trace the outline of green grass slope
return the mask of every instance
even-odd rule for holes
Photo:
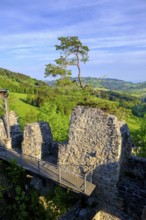
[[[37,114],[38,112],[39,114],[39,108],[35,107],[36,106],[31,105],[26,102],[27,98],[27,94],[17,93],[12,93],[14,92],[10,93],[9,97],[9,101],[10,109],[14,109],[19,116],[23,117],[29,113],[31,111],[32,111]]]
[[[72,111],[72,108],[78,104],[81,104],[91,106],[98,107],[114,115],[119,116],[126,121],[132,133],[139,129],[139,123],[137,117],[133,115],[130,115],[130,109],[134,107],[131,105],[137,105],[138,99],[132,97],[126,93],[121,93],[121,89],[129,90],[136,89],[132,91],[138,92],[146,90],[146,83],[140,84],[136,84],[120,80],[110,79],[100,79],[88,77],[83,79],[85,84],[89,84],[98,89],[93,89],[91,93],[84,92],[77,87],[72,88],[70,87],[67,89],[64,87],[59,88],[55,87],[50,87],[45,83],[32,78],[23,74],[17,73],[7,70],[0,68],[0,88],[5,88],[9,89],[10,93],[9,100],[9,106],[10,110],[14,110],[18,114],[22,127],[25,123],[29,122],[38,121],[38,115],[42,111],[41,106],[37,107],[28,103],[28,100],[33,97],[33,99],[40,98],[43,100],[43,103],[47,103],[47,106],[50,106],[45,117],[48,121],[51,118],[53,126],[58,123],[58,127],[60,122],[63,126],[63,120],[69,121],[65,118],[68,118]],[[53,105],[55,110],[49,110]],[[109,89],[111,91],[105,91]],[[125,112],[125,115],[122,113]],[[56,119],[58,122],[55,122]],[[50,112],[48,115],[48,111]],[[56,129],[56,127],[53,128]]]

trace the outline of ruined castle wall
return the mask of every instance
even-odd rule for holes
[[[131,155],[123,164],[122,166],[120,178],[118,185],[118,191],[120,196],[123,200],[123,209],[132,217],[133,215],[133,219],[143,219],[146,213],[146,164],[146,158],[142,158],[136,157]]]
[[[98,109],[94,108],[90,108],[79,106],[75,108],[71,117],[71,121],[69,133],[69,140],[67,145],[60,146],[59,157],[59,163],[66,168],[72,170],[82,173],[85,173],[92,169],[93,169],[93,181],[97,186],[96,188],[98,196],[100,193],[102,198],[105,196],[110,199],[112,199],[112,195],[110,193],[116,192],[116,185],[119,179],[121,165],[124,157],[128,158],[129,156],[130,150],[129,131],[127,125],[122,122],[119,122],[115,116],[108,114]]]
[[[4,124],[2,119],[0,119],[0,146],[3,146],[4,147],[6,143],[5,144],[5,140],[7,139],[7,136]]]
[[[13,148],[16,147],[20,147],[21,145],[22,140],[23,138],[23,134],[20,127],[17,114],[13,111],[11,111],[9,112],[9,116],[10,130],[11,144]],[[1,119],[0,120],[0,141],[2,145],[2,146],[6,146],[7,139],[6,124],[6,119],[5,115],[1,117],[3,118]]]
[[[144,181],[145,183],[145,188],[146,186],[146,158],[144,158],[133,156],[132,155],[122,164],[122,168],[120,178],[123,179],[127,177],[128,178],[130,178],[137,181],[137,180],[140,181]]]
[[[101,211],[97,213],[92,220],[122,220],[120,218],[113,216],[110,214],[103,211]]]
[[[82,107],[78,106],[73,112],[71,119],[69,134],[69,140],[68,144],[60,147],[59,157],[61,165],[62,164],[71,166],[71,169],[86,172],[92,168],[102,164],[112,163],[118,160],[120,156],[119,153],[119,146],[121,145],[120,141],[121,141],[118,137],[119,135],[118,130],[116,127],[117,120],[116,117],[106,114],[102,111],[98,109],[94,108],[90,108]]]
[[[52,146],[52,135],[50,127],[48,123],[46,122],[35,122],[33,123],[32,123],[25,125],[24,130],[24,136],[22,146],[22,152],[25,154],[35,157],[39,159],[43,158],[43,157],[48,155],[50,150]]]
[[[23,132],[21,130],[18,118],[18,116],[14,111],[10,111],[9,114],[10,129],[10,133],[12,141],[12,146],[13,148],[17,147],[21,147],[21,145],[23,138]]]
[[[137,157],[131,155],[131,149],[133,144],[130,139],[129,130],[126,124],[119,122],[116,117],[105,113],[97,109],[81,107],[76,107],[72,115],[70,128],[68,144],[60,146],[59,157],[59,162],[65,166],[66,168],[80,172],[85,172],[93,168],[93,181],[96,185],[96,193],[94,193],[98,205],[99,202],[100,209],[105,211],[97,212],[93,219],[104,220],[111,220],[115,219],[128,220],[146,220],[146,159]],[[85,216],[84,219],[88,219]]]
[[[141,215],[141,220],[145,220],[146,218],[146,205],[143,209],[142,216]]]

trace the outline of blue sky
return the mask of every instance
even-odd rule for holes
[[[0,67],[8,69],[17,72],[23,73],[37,79],[44,79],[44,75],[45,65],[52,62],[59,57],[59,52],[56,51],[54,45],[59,43],[57,38],[61,36],[78,36],[84,45],[88,46],[90,50],[89,55],[89,62],[81,66],[82,70],[82,76],[100,77],[113,78],[136,82],[146,81],[146,0],[72,0],[0,0]],[[73,76],[77,76],[77,70],[73,69]]]

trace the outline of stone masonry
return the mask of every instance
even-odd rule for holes
[[[23,132],[22,132],[20,127],[18,118],[17,114],[13,111],[10,111],[9,116],[10,128],[10,132],[12,141],[12,145],[13,149],[15,147],[19,147],[19,148],[21,147],[21,143],[23,139]]]
[[[104,192],[106,195],[108,190],[109,192],[109,188],[115,191],[117,182],[118,182],[120,173],[121,161],[122,157],[126,154],[126,145],[131,143],[130,142],[125,144],[123,140],[123,136],[129,137],[129,133],[127,125],[121,122],[118,122],[116,117],[112,115],[107,114],[100,110],[95,108],[90,108],[79,106],[75,108],[71,117],[71,121],[69,135],[69,140],[67,145],[60,146],[59,157],[59,162],[61,166],[66,167],[72,171],[83,173],[93,170],[93,181],[97,186],[97,193]]]
[[[5,127],[2,119],[0,119],[0,146],[3,146],[3,148],[6,144],[7,135]]]
[[[143,220],[145,215],[146,199],[146,159],[137,158],[131,155],[132,142],[131,142],[127,125],[123,122],[119,122],[116,117],[108,114],[96,108],[90,108],[79,106],[75,108],[71,117],[68,143],[65,145],[60,145],[59,150],[59,162],[64,168],[81,173],[85,173],[93,169],[93,183],[96,184],[96,190],[93,195],[96,198],[97,204],[99,203],[98,209],[105,211],[97,211],[97,215],[93,217],[93,219],[104,220],[112,220],[116,219],[123,220]],[[75,218],[80,220],[83,219],[85,220],[92,219],[85,215],[81,219],[81,216]],[[68,219],[66,218],[62,218],[61,220]]]
[[[113,216],[108,213],[102,211],[98,212],[94,217],[93,220],[102,220],[100,219],[105,220],[120,220],[120,218]],[[125,218],[125,220],[126,220],[126,219]]]
[[[11,144],[13,148],[16,147],[20,147],[21,145],[22,140],[23,138],[23,134],[20,127],[17,114],[13,111],[10,111],[9,114],[10,131],[11,139]],[[0,120],[0,142],[2,146],[6,146],[5,145],[7,141],[6,123],[6,118],[4,114]]]
[[[46,122],[34,122],[36,123],[32,123],[25,125],[24,130],[24,137],[22,145],[22,150],[23,154],[29,155],[35,157],[39,159],[41,159],[45,156],[49,155],[49,150],[51,149],[53,140],[51,130],[49,124]]]

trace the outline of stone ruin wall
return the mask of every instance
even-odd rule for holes
[[[78,106],[80,107],[75,108],[71,117],[68,144],[66,145],[60,145],[59,157],[59,161],[61,165],[65,165],[72,170],[76,170],[77,172],[81,172],[85,173],[91,169],[95,169],[97,166],[106,164],[111,163],[119,162],[121,157],[124,150],[126,154],[126,149],[127,148],[123,149],[123,143],[122,136],[129,136],[129,133],[127,125],[121,122],[118,122],[116,117],[112,115],[107,114],[100,110],[95,108],[88,108]]]
[[[138,158],[131,155],[131,147],[132,145],[129,136],[129,131],[127,125],[118,121],[116,117],[108,114],[96,108],[87,108],[79,106],[74,109],[71,119],[68,144],[64,145],[60,145],[58,155],[58,162],[65,168],[81,173],[85,173],[92,169],[93,169],[93,183],[97,184],[94,194],[100,206],[102,211],[96,215],[93,219],[104,220],[112,220],[116,219],[127,220],[146,220],[146,159],[142,158]],[[22,152],[36,157],[40,159],[44,156],[48,154],[53,145],[53,140],[51,131],[48,123],[42,122],[38,123],[32,123],[25,126],[24,131],[22,147]],[[10,114],[11,136],[14,148],[17,146],[17,139],[22,140],[22,133],[19,126],[18,119],[14,112]],[[3,120],[0,119],[0,145],[5,147],[5,142],[6,134]]]
[[[71,121],[69,133],[69,139],[67,145],[60,145],[59,152],[59,162],[62,166],[80,173],[85,173],[93,169],[93,181],[97,186],[97,194],[101,193],[103,198],[103,193],[107,194],[107,190],[109,194],[109,187],[111,192],[115,191],[117,182],[118,182],[120,173],[120,169],[122,161],[122,157],[127,155],[128,156],[126,148],[130,148],[130,140],[128,144],[129,136],[129,131],[127,125],[121,122],[118,122],[116,117],[112,115],[105,113],[99,109],[93,108],[89,108],[79,106],[75,108],[71,117]],[[123,137],[127,137],[127,144],[124,143]],[[108,195],[109,198],[113,198],[112,197]]]
[[[2,119],[0,119],[0,146],[4,146],[3,147],[7,144],[6,143],[7,136],[4,124]]]
[[[12,145],[13,149],[15,147],[21,147],[21,145],[23,138],[23,133],[20,127],[19,120],[17,115],[14,111],[10,111],[9,115],[10,129],[10,133],[12,141]]]
[[[49,154],[52,147],[53,139],[50,127],[48,123],[46,122],[36,122],[32,123],[25,125],[24,130],[24,136],[22,146],[22,150],[23,154],[29,155],[35,157],[39,159],[41,159]]]
[[[11,146],[14,147],[20,147],[21,145],[22,140],[23,138],[23,134],[20,127],[17,114],[13,111],[10,111],[9,114],[10,131],[11,141]],[[2,116],[1,120],[0,118],[0,144],[1,146],[5,146],[6,144],[7,139],[6,124],[6,120],[5,116]]]
[[[119,220],[121,219],[110,214],[103,211],[99,211],[94,217],[94,220]]]
[[[127,220],[145,220],[146,206],[146,159],[132,156],[131,151],[133,145],[130,139],[129,132],[127,125],[118,121],[116,117],[108,114],[98,109],[78,106],[74,110],[71,119],[68,144],[59,146],[59,162],[62,166],[80,173],[84,173],[93,168],[93,181],[96,185],[96,192],[94,193],[102,211],[96,215],[93,219],[97,220],[112,220],[116,219]],[[88,219],[85,216],[84,219]]]
[[[17,148],[22,149],[23,153],[37,158],[40,159],[49,154],[52,150],[52,146],[54,146],[53,138],[49,124],[46,122],[38,122],[32,123],[25,125],[24,130],[24,132],[21,131],[17,114],[13,111],[10,111],[9,114],[10,131],[11,139],[11,147],[13,148]],[[0,120],[0,146],[4,147],[6,146],[7,136],[5,124],[5,116],[1,116],[3,117]]]
[[[122,209],[132,217],[134,217],[131,219],[138,220],[146,220],[146,158],[142,158],[136,157],[131,155],[122,165],[121,171],[120,174],[120,178],[117,187],[119,195],[118,196],[123,199],[121,200],[123,201],[122,205]]]

